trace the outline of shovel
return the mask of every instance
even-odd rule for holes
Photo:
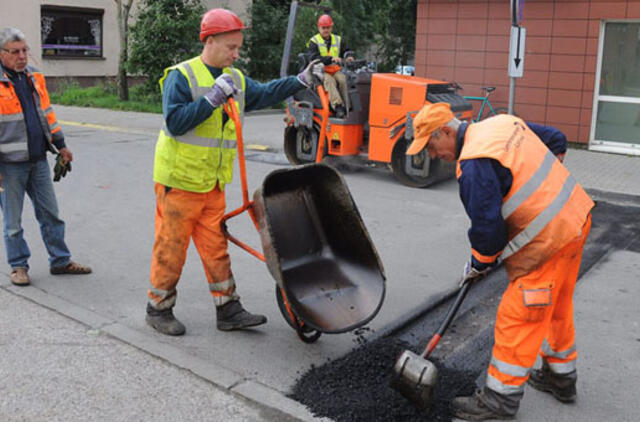
[[[413,403],[419,408],[425,411],[429,410],[432,394],[436,385],[438,373],[436,366],[431,362],[427,360],[439,342],[455,316],[469,289],[473,281],[469,278],[464,280],[455,300],[437,331],[432,337],[428,343],[423,353],[419,355],[408,350],[404,350],[395,363],[393,376],[391,382],[391,387],[398,391],[406,398]]]

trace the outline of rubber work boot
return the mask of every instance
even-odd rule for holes
[[[14,268],[11,273],[10,278],[11,282],[15,285],[20,286],[26,286],[30,284],[30,280],[27,271],[29,269],[20,267],[18,268]]]
[[[345,107],[342,105],[337,105],[335,111],[335,117],[338,118],[344,118],[346,113]]]
[[[571,403],[576,400],[577,392],[576,388],[577,376],[577,371],[566,374],[556,374],[552,372],[547,362],[543,361],[542,369],[538,370],[533,370],[530,374],[528,382],[532,387],[540,391],[550,393],[559,401],[565,403]]]
[[[509,420],[515,418],[515,413],[509,413],[500,407],[497,410],[489,406],[489,403],[495,400],[489,400],[485,395],[485,391],[479,389],[472,396],[460,397],[456,397],[452,402],[452,410],[454,415],[458,418],[471,421],[481,421],[489,419]]]
[[[179,336],[184,334],[186,330],[185,326],[173,316],[172,308],[161,310],[154,309],[150,304],[147,304],[146,317],[145,319],[148,325],[149,325],[157,331],[163,334],[173,336]]]
[[[217,329],[224,331],[230,331],[261,325],[266,323],[267,319],[264,315],[252,314],[245,310],[238,300],[234,300],[216,308],[217,324]]]

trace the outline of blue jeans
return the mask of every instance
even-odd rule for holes
[[[2,177],[2,186],[4,190],[0,195],[0,204],[4,216],[3,223],[5,247],[8,262],[12,269],[19,268],[29,268],[28,261],[31,254],[26,242],[23,237],[22,216],[25,192],[28,194],[33,204],[36,218],[40,226],[41,235],[49,255],[49,263],[51,267],[59,267],[66,266],[70,261],[70,252],[64,240],[65,222],[58,217],[58,207],[48,162],[45,158],[34,162],[8,163],[0,162],[0,173]]]

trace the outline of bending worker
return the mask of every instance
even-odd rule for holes
[[[458,397],[453,402],[453,413],[461,419],[476,420],[512,418],[516,413],[527,381],[536,389],[550,393],[561,402],[575,401],[577,380],[572,297],[578,274],[583,248],[591,226],[590,211],[595,204],[561,163],[552,152],[520,118],[502,114],[470,125],[454,118],[449,104],[437,103],[425,106],[414,119],[415,138],[407,151],[408,155],[417,154],[426,147],[430,157],[457,163],[457,175],[462,202],[471,220],[471,227],[468,233],[471,245],[471,258],[465,267],[465,277],[480,278],[497,264],[498,259],[504,262],[510,282],[498,307],[495,325],[495,339],[485,387],[470,397]],[[543,361],[543,369],[531,371],[539,352]]]
[[[241,115],[246,111],[258,109],[277,103],[312,84],[312,78],[322,79],[322,63],[312,62],[300,75],[274,80],[265,84],[257,83],[232,66],[238,58],[243,39],[244,23],[233,13],[224,9],[212,9],[204,14],[201,22],[200,39],[204,44],[201,55],[166,69],[160,83],[163,94],[163,110],[164,124],[160,132],[156,146],[154,168],[155,193],[157,198],[155,240],[153,248],[146,320],[148,324],[161,333],[169,335],[182,335],[186,328],[174,316],[172,310],[176,303],[176,287],[184,264],[189,243],[192,238],[201,258],[216,309],[217,329],[232,330],[265,324],[266,317],[247,312],[240,303],[227,249],[227,241],[219,224],[225,212],[225,186],[231,182],[236,151],[236,130],[233,122],[223,111],[223,105],[232,94]]]
[[[343,118],[346,114],[347,88],[346,76],[340,71],[340,67],[343,57],[347,63],[354,60],[353,53],[346,45],[343,41],[341,36],[332,33],[333,23],[331,16],[324,14],[318,18],[317,24],[319,32],[310,39],[307,44],[308,50],[307,54],[311,60],[320,59],[325,66],[324,88],[327,90],[331,107],[334,111],[337,118]]]

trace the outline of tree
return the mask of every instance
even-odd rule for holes
[[[291,57],[294,61],[297,54],[306,51],[306,42],[317,32],[316,21],[323,12],[322,7],[331,9],[335,33],[341,35],[348,46],[355,51],[357,58],[364,58],[378,62],[378,69],[382,71],[391,71],[399,64],[406,64],[413,58],[415,47],[416,14],[417,0],[323,0],[314,2],[317,8],[299,7],[292,46]],[[251,29],[246,32],[243,53],[243,65],[250,75],[260,79],[267,79],[277,76],[282,55],[291,0],[254,0],[251,9]],[[296,69],[294,65],[289,65],[290,74]]]
[[[129,98],[127,75],[126,67],[128,51],[128,31],[129,27],[128,22],[130,10],[134,0],[114,0],[118,9],[117,17],[120,43],[120,51],[118,65],[118,71],[116,81],[119,98],[126,102]]]
[[[159,86],[158,81],[163,74],[165,68],[200,54],[202,47],[199,41],[199,31],[201,18],[206,9],[199,0],[143,0],[135,23],[131,28],[131,35],[130,54],[127,67],[131,73],[139,73],[147,77],[146,86],[150,92],[159,92]]]
[[[289,10],[286,4],[274,5],[268,0],[254,0],[250,8],[251,28],[244,32],[244,45],[241,51],[242,59],[239,65],[253,78],[260,80],[270,79],[278,75],[283,49],[283,42],[285,37]]]
[[[383,71],[391,71],[399,64],[405,65],[414,57],[415,51],[415,41],[417,0],[404,0],[400,1],[391,1],[388,9],[386,18],[380,17],[382,22],[379,34],[384,34],[378,39],[379,51],[379,64],[378,68]]]

